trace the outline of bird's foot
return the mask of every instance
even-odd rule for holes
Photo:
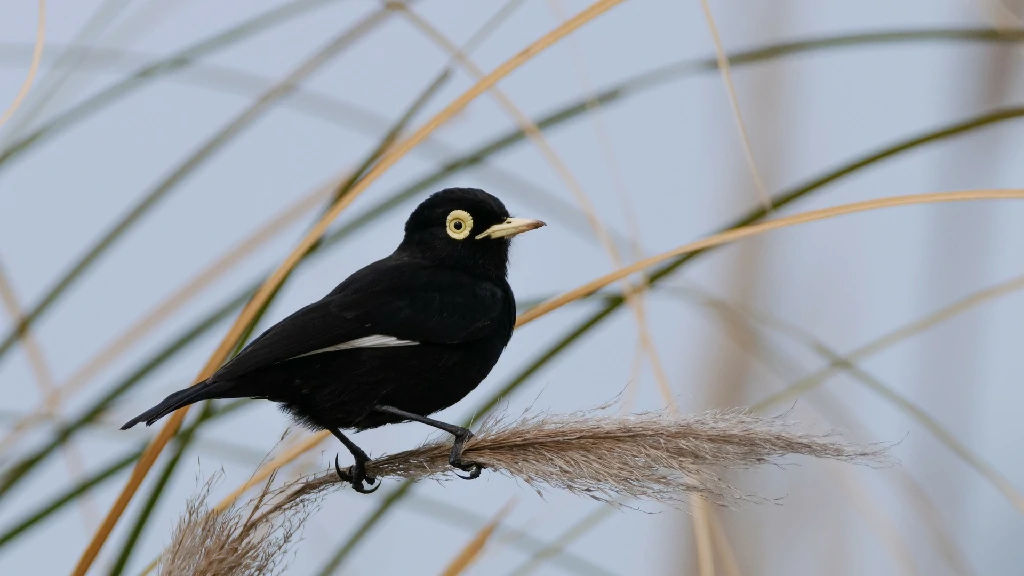
[[[462,429],[461,433],[455,435],[455,439],[450,456],[449,462],[452,467],[470,473],[466,476],[456,473],[456,476],[466,480],[470,480],[478,478],[481,474],[484,467],[480,464],[475,462],[464,462],[461,457],[465,442],[474,435],[467,429]]]
[[[366,461],[357,459],[355,463],[346,470],[342,470],[339,463],[339,457],[336,455],[335,464],[335,469],[338,475],[339,479],[343,482],[349,483],[356,492],[366,494],[372,493],[379,489],[381,483],[373,484],[377,479],[366,474]],[[363,487],[363,483],[367,483],[368,488]]]

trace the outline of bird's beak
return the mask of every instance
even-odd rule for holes
[[[503,222],[490,227],[475,237],[475,239],[491,238],[492,239],[511,237],[527,231],[539,228],[545,226],[545,222],[538,220],[519,218],[508,218]]]

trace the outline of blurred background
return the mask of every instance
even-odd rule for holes
[[[48,3],[43,57],[28,97],[0,130],[0,330],[0,574],[58,574],[70,571],[156,429],[116,430],[123,421],[192,381],[254,287],[287,255],[329,202],[330,186],[366,162],[392,129],[410,133],[488,72],[589,3],[576,1],[410,2],[407,9],[364,0],[249,1],[90,0]],[[256,332],[325,293],[357,268],[394,250],[409,212],[427,194],[447,186],[480,186],[501,198],[515,215],[547,220],[549,227],[515,241],[510,277],[521,310],[645,255],[655,254],[764,214],[759,187],[775,198],[774,216],[886,196],[967,189],[1012,188],[1023,182],[1024,3],[1014,0],[836,1],[710,2],[750,146],[747,154],[701,2],[628,1],[617,6],[517,70],[405,157],[355,201],[272,301]],[[838,429],[855,442],[895,441],[900,466],[880,469],[808,460],[735,474],[729,480],[780,504],[708,509],[716,574],[1012,574],[1024,566],[1022,368],[1024,207],[1014,200],[894,208],[790,228],[709,251],[657,277],[643,297],[651,346],[644,346],[635,312],[598,297],[574,303],[519,330],[493,373],[474,393],[437,417],[451,421],[467,419],[508,383],[519,382],[498,406],[515,414],[528,407],[559,412],[595,407],[619,395],[629,411],[664,407],[659,372],[681,412],[749,405],[771,415],[787,410],[810,431]],[[648,504],[622,511],[557,491],[540,494],[512,479],[486,473],[479,481],[422,482],[394,500],[395,480],[370,497],[343,490],[328,496],[296,545],[288,574],[438,574],[501,506],[515,504],[470,574],[699,574],[691,514]],[[95,563],[93,574],[138,574],[164,547],[187,499],[206,478],[223,469],[213,501],[245,482],[269,452],[302,439],[301,430],[277,444],[290,421],[269,402],[224,402],[191,410],[183,434],[165,450]],[[38,5],[25,0],[0,7],[0,107],[14,100],[33,60]],[[435,433],[415,423],[360,433],[355,440],[374,456],[415,446]],[[284,470],[287,477],[323,468],[340,449],[332,439]],[[543,137],[522,137],[523,118],[541,125]],[[33,319],[23,339],[14,337],[22,314]]]

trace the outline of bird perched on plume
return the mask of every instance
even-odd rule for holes
[[[431,195],[415,209],[405,224],[404,238],[394,253],[357,271],[320,300],[301,309],[269,328],[206,380],[168,396],[164,401],[126,423],[122,430],[144,421],[148,426],[177,409],[206,399],[251,397],[276,401],[299,423],[314,430],[327,429],[352,452],[355,463],[344,472],[335,458],[337,474],[360,492],[372,492],[375,479],[366,476],[367,455],[340,430],[364,430],[398,422],[417,421],[451,433],[455,437],[449,464],[477,478],[482,466],[461,460],[462,446],[472,433],[466,429],[427,417],[461,400],[489,374],[511,337],[515,321],[515,300],[506,278],[511,237],[546,225],[540,221],[511,217],[501,201],[480,189],[450,188]]]

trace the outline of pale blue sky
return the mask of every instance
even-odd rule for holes
[[[777,232],[706,256],[672,281],[740,299],[802,327],[840,351],[848,351],[977,290],[1019,274],[1024,208],[1018,201],[892,209]],[[350,129],[286,103],[274,108],[189,177],[111,252],[38,325],[37,336],[60,383],[135,319],[296,198],[362,158],[380,135],[380,123]],[[770,191],[782,191],[885,144],[1021,100],[1023,51],[961,42],[860,47],[798,56],[733,70],[755,157]],[[200,86],[202,79],[185,74],[160,80],[0,168],[0,261],[23,302],[33,302],[91,242],[172,168],[250,102],[257,90],[227,93]],[[602,111],[648,254],[665,250],[716,230],[757,203],[721,78],[705,72],[626,99]],[[861,366],[918,403],[1023,490],[1020,335],[1024,297],[1010,294],[865,361]],[[740,485],[783,500],[784,504],[721,511],[745,574],[821,574],[841,558],[853,575],[903,573],[871,523],[877,521],[824,462],[802,461],[798,467],[741,473]],[[933,498],[977,574],[1008,574],[1024,562],[1024,522],[1001,495],[918,425],[849,378],[839,377],[796,407],[794,415],[813,429],[846,428],[854,440],[903,440],[893,452]],[[698,2],[625,2],[499,84],[518,106],[533,117],[585,94],[574,50],[583,57],[588,83],[598,88],[669,62],[714,53]],[[972,188],[1019,187],[1024,177],[1022,124],[1017,120],[917,150],[837,182],[782,214],[883,196]],[[740,49],[777,41],[861,31],[986,25],[979,3],[965,0],[843,3],[791,0],[770,3],[711,2],[727,49]],[[389,119],[399,114],[447,61],[445,55],[400,16],[394,16],[302,86]],[[516,240],[510,281],[518,297],[531,298],[569,289],[611,269],[601,246],[540,202],[483,168],[446,180],[443,185],[481,186],[501,197],[516,215],[547,219],[549,227]],[[509,409],[575,410],[601,404],[628,383],[637,334],[630,314],[621,311],[508,399]],[[722,359],[745,357],[710,311],[661,291],[650,297],[653,332],[683,411],[720,407],[715,384],[728,376]],[[289,423],[270,403],[254,403],[201,433],[249,449],[230,458],[211,447],[189,452],[126,571],[133,575],[161,549],[197,478],[225,469],[219,496],[243,481]],[[122,16],[90,45],[127,50],[147,61],[220,31],[279,2],[151,2],[127,2]],[[678,573],[673,564],[694,565],[685,515],[625,512],[614,515],[570,547],[615,574]],[[394,512],[346,564],[346,574],[437,573],[469,537],[467,528],[410,509]],[[204,63],[276,79],[378,4],[362,0],[340,0],[214,55]],[[551,539],[597,506],[577,497],[553,492],[540,499],[526,486],[487,473],[479,482],[423,483],[415,492],[491,515],[515,496],[510,524]],[[327,292],[353,270],[394,250],[412,202],[299,271],[268,314],[272,321]],[[114,364],[70,404],[72,413],[223,297],[283,259],[309,223],[306,219],[250,258]],[[610,226],[625,235],[629,227],[591,117],[550,130],[549,139]],[[0,552],[0,574],[67,572],[91,534],[78,507],[73,507]],[[892,470],[843,470],[903,536],[920,574],[948,573]],[[344,491],[331,495],[308,525],[289,574],[312,574],[380,498]],[[498,367],[477,391],[438,417],[459,420],[590,309],[582,304],[555,313],[517,332]],[[35,26],[35,4],[7,2],[0,12],[0,102],[5,107],[22,81]],[[121,402],[110,420],[121,421],[190,381],[227,327],[212,331]],[[557,23],[548,2],[530,0],[473,53],[478,64],[488,71]],[[752,403],[822,365],[813,353],[768,331],[759,345],[791,359],[780,374],[755,361],[742,379],[741,403]],[[486,94],[434,136],[455,151],[467,150],[515,125]],[[497,9],[498,3],[421,1],[415,9],[461,44]],[[69,484],[64,460],[52,457],[0,509],[0,528]],[[537,150],[523,142],[492,162],[568,204],[574,198]],[[341,218],[342,223],[436,165],[438,146],[411,154],[375,183]],[[49,2],[46,62],[77,36],[101,2]],[[138,62],[128,57],[120,65],[73,74],[35,125],[115,81]],[[41,399],[21,350],[0,362],[4,410],[30,411]],[[75,444],[95,470],[155,430],[91,431]],[[433,432],[414,423],[358,434],[358,443],[375,455],[414,446]],[[522,551],[500,544],[482,559],[475,572],[505,574],[525,558]],[[417,125],[471,85],[472,77],[459,72],[417,120]],[[645,368],[639,380],[641,409],[660,405],[652,374]],[[96,510],[103,513],[123,484],[123,475],[93,493]],[[20,115],[58,74],[45,65]],[[0,130],[0,148],[25,130],[17,116]],[[123,538],[124,521],[96,565],[100,574]],[[868,430],[828,409],[837,400]],[[324,464],[339,448],[329,443],[318,460]],[[537,574],[566,573],[549,562]],[[587,3],[563,2],[573,14]]]

